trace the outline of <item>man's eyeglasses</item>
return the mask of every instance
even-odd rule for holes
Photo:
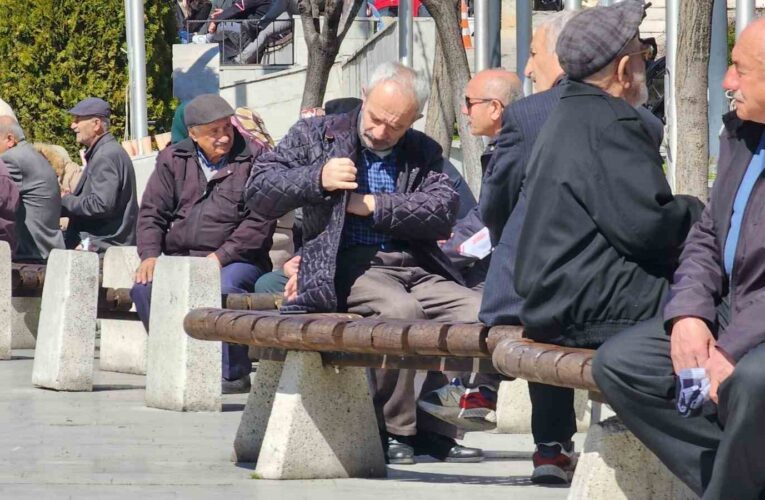
[[[497,101],[500,105],[500,107],[504,108],[504,105],[498,99],[490,98],[474,98],[466,96],[465,95],[464,100],[465,107],[469,113],[474,105],[478,104],[489,103],[487,102]]]
[[[649,38],[645,39],[639,39],[643,50],[628,53],[623,55],[622,57],[629,57],[640,54],[645,62],[650,62],[656,59],[657,53],[657,46],[656,42],[654,38]]]

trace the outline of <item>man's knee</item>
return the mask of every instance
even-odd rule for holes
[[[131,298],[134,303],[139,302],[150,302],[151,296],[151,283],[146,284],[134,283],[133,287],[130,290],[129,294]]]
[[[592,375],[597,385],[602,391],[607,392],[615,375],[619,368],[624,366],[624,355],[626,354],[619,335],[607,341],[597,349],[592,362]]]
[[[750,406],[757,409],[758,413],[765,408],[765,346],[757,349],[751,353],[746,355],[739,360],[728,380],[724,381],[720,388],[721,393],[726,392],[736,398],[735,406],[744,405],[742,399],[746,399],[746,406]]]
[[[421,305],[411,294],[405,293],[399,293],[385,297],[360,303],[352,308],[349,308],[349,312],[353,312],[365,316],[375,316],[390,319],[403,319],[407,320],[418,319],[425,319],[426,315]]]

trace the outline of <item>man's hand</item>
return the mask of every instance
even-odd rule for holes
[[[296,255],[289,259],[283,266],[283,271],[285,275],[289,278],[293,277],[298,273],[301,260],[301,255]]]
[[[208,25],[208,33],[212,34],[216,33],[217,29],[217,23],[215,22],[210,22]],[[219,8],[217,8],[211,13],[210,18],[212,19],[216,19],[223,11],[223,9]]]
[[[156,257],[152,257],[146,259],[142,261],[137,270],[134,279],[135,283],[140,284],[147,284],[153,282],[154,270],[156,265],[157,259]]]
[[[675,373],[679,373],[680,370],[688,368],[704,367],[711,354],[716,351],[714,338],[708,326],[703,320],[693,317],[682,317],[673,324],[671,334],[671,357]]]
[[[373,195],[367,194],[364,195],[356,193],[351,193],[350,195],[348,204],[345,212],[363,217],[371,215],[374,213],[375,205],[375,199]]]
[[[219,268],[221,268],[222,267],[219,259],[215,253],[213,251],[213,253],[208,254],[206,258],[215,261]]]
[[[290,277],[285,285],[284,296],[287,301],[293,301],[297,296],[298,291],[297,282],[298,275],[295,274]]]
[[[718,390],[720,385],[731,375],[735,368],[735,363],[728,355],[719,349],[714,348],[711,352],[709,357],[704,365],[710,382],[710,389],[709,394],[710,398],[714,403],[718,404]]]
[[[356,177],[357,170],[352,160],[348,158],[333,158],[323,166],[321,174],[321,183],[324,190],[329,192],[337,190],[353,190],[357,188]]]

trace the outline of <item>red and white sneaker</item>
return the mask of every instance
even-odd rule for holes
[[[574,443],[570,441],[564,444],[558,442],[538,443],[533,458],[534,470],[531,476],[531,481],[536,484],[570,484],[576,466],[577,458],[574,452]]]

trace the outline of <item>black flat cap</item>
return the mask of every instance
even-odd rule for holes
[[[111,112],[109,104],[105,101],[99,98],[93,97],[89,97],[82,100],[69,110],[68,113],[75,116],[88,116],[109,117]]]
[[[580,80],[592,75],[605,67],[619,55],[625,47],[638,33],[645,9],[644,0],[624,0],[608,7],[596,7],[585,10],[573,17],[566,25],[559,36],[556,46],[556,51],[562,68],[571,80]]]
[[[223,98],[216,94],[204,94],[196,97],[187,104],[184,110],[184,124],[188,127],[210,123],[219,119],[234,116],[234,109]]]

